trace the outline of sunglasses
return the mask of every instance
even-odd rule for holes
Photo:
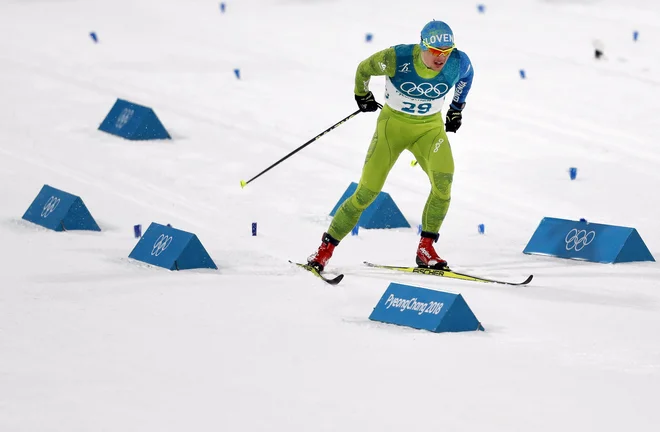
[[[424,42],[424,46],[434,55],[438,56],[442,55],[445,56],[449,56],[456,46],[452,45],[452,46],[445,48],[441,48],[433,47],[430,45]]]

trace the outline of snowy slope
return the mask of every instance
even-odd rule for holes
[[[387,431],[423,429],[458,431],[657,430],[660,421],[656,400],[660,386],[660,283],[657,263],[605,265],[525,255],[521,251],[544,216],[636,227],[654,256],[660,256],[657,112],[660,108],[660,7],[651,0],[552,1],[508,0],[486,4],[486,14],[478,14],[474,4],[437,2],[249,0],[231,3],[221,15],[217,2],[197,0],[90,0],[84,1],[7,1],[0,4],[0,234],[0,431]],[[353,76],[359,60],[394,43],[416,43],[421,27],[431,18],[446,20],[474,64],[475,78],[459,133],[450,135],[456,166],[452,203],[437,249],[457,269],[515,281],[534,273],[530,287],[512,288],[364,269],[363,260],[393,264],[413,264],[417,229],[361,231],[341,242],[329,269],[347,274],[340,286],[331,287],[289,265],[287,259],[303,260],[315,250],[330,220],[328,214],[351,181],[357,181],[377,114],[359,114],[242,190],[238,185],[353,111]],[[480,333],[438,334],[372,322],[367,318],[391,281],[462,294],[487,331]],[[131,226],[154,221],[196,233],[220,270],[171,272],[127,259],[136,243]],[[20,219],[45,183],[80,196],[104,231],[55,233]],[[166,142],[129,142],[96,130],[117,97],[152,107],[174,139]],[[384,186],[414,228],[420,221],[429,183],[419,168],[411,168],[412,154],[404,153]],[[605,45],[606,59],[593,59],[594,40]],[[374,78],[371,89],[382,102],[383,79]],[[567,169],[578,166],[577,180],[570,181]],[[259,235],[251,236],[250,223],[258,222]],[[480,222],[486,225],[486,236],[476,233]],[[97,32],[100,43],[91,42],[89,31]]]

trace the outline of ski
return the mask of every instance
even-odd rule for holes
[[[289,262],[298,266],[308,271],[321,279],[327,283],[331,285],[335,285],[339,284],[344,277],[344,275],[340,274],[334,277],[327,277],[321,273],[314,267],[307,264],[299,263],[289,260]]]
[[[385,269],[410,273],[414,273],[452,278],[457,279],[477,282],[492,283],[517,286],[527,285],[533,279],[533,275],[529,275],[523,282],[511,282],[485,278],[457,272],[447,269],[443,270],[437,269],[418,267],[395,266],[381,265],[363,261],[368,267]]]

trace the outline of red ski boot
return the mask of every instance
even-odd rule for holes
[[[439,234],[422,231],[421,238],[418,247],[416,257],[416,262],[419,267],[439,269],[447,269],[447,262],[438,255],[433,246],[433,242],[437,241]]]
[[[322,239],[322,243],[318,248],[317,252],[308,257],[307,261],[309,265],[315,267],[321,273],[332,256],[333,252],[335,248],[339,243],[339,241],[335,239],[327,233],[323,233]]]

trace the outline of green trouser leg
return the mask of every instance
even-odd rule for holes
[[[438,232],[449,207],[451,185],[454,169],[453,157],[440,115],[435,116],[431,119],[412,119],[397,115],[386,105],[379,115],[377,127],[366,155],[361,177],[355,192],[343,202],[337,211],[327,232],[337,240],[342,240],[356,225],[362,213],[380,193],[390,171],[403,150],[408,149],[413,153],[424,171],[428,174],[432,187],[422,217],[423,231]]]
[[[388,140],[388,136],[394,133],[392,122],[387,110],[382,110],[379,116],[376,129],[371,141],[365,160],[360,181],[354,194],[345,200],[337,211],[328,230],[328,234],[338,240],[342,240],[356,225],[363,211],[373,202],[380,192],[392,167],[405,147],[395,147]]]
[[[451,188],[454,170],[454,163],[450,145],[443,126],[424,135],[413,145],[411,149],[421,167],[428,175],[431,185],[431,190],[424,208],[422,218],[422,230],[433,233],[438,233],[448,211],[451,199]]]

